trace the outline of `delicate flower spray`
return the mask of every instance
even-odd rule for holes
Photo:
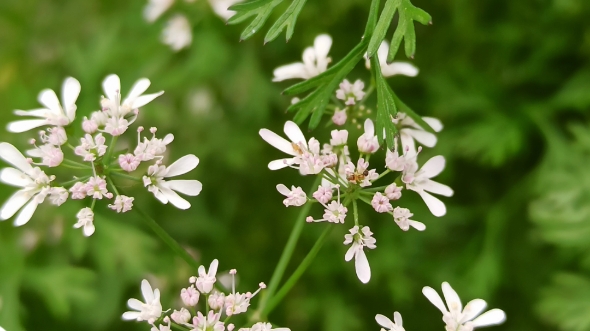
[[[39,140],[31,139],[32,148],[26,151],[27,157],[11,144],[4,142],[0,143],[0,158],[13,167],[0,169],[0,182],[19,188],[0,208],[0,219],[5,220],[14,217],[15,226],[25,225],[31,218],[38,206],[45,202],[59,206],[70,200],[91,200],[77,213],[74,228],[81,228],[85,237],[95,233],[94,212],[98,200],[109,200],[108,208],[120,214],[132,210],[134,198],[120,193],[116,182],[122,180],[144,185],[158,200],[186,210],[191,204],[177,193],[192,196],[198,195],[202,187],[200,181],[169,179],[186,173],[198,166],[199,160],[195,155],[187,155],[168,165],[164,164],[167,147],[175,137],[171,134],[159,136],[155,127],[149,130],[150,134],[146,138],[143,127],[137,128],[137,146],[123,149],[117,145],[118,137],[125,134],[138,117],[141,108],[163,93],[144,94],[151,83],[144,77],[135,83],[126,98],[122,100],[120,82],[118,75],[109,75],[103,82],[104,95],[100,102],[100,109],[83,118],[81,123],[84,136],[75,139],[71,134],[77,110],[76,101],[81,88],[79,82],[72,77],[65,79],[62,90],[63,96],[61,104],[54,91],[47,89],[39,94],[39,102],[45,107],[28,111],[17,110],[14,114],[35,118],[10,122],[7,126],[8,131],[20,133],[40,127]]]

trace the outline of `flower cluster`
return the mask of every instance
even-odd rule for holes
[[[201,183],[196,180],[166,180],[170,178],[184,174],[194,169],[199,161],[195,155],[187,155],[168,166],[163,164],[164,154],[174,138],[171,133],[162,138],[156,137],[157,128],[150,128],[151,137],[142,137],[143,127],[137,129],[137,144],[135,148],[127,147],[127,153],[116,147],[117,140],[137,118],[140,109],[163,93],[144,94],[151,82],[145,78],[137,81],[125,99],[121,98],[119,76],[110,75],[102,82],[105,94],[100,101],[101,108],[82,119],[82,130],[86,133],[78,140],[69,135],[76,116],[76,101],[81,89],[78,81],[72,77],[65,79],[62,90],[63,96],[61,104],[54,91],[47,89],[40,93],[39,102],[45,107],[28,111],[16,110],[15,115],[35,117],[8,123],[7,130],[18,133],[41,127],[46,127],[39,132],[40,144],[31,139],[32,148],[25,153],[32,158],[27,158],[14,146],[5,142],[0,143],[0,158],[13,166],[0,170],[0,182],[20,188],[0,207],[0,220],[6,220],[18,213],[14,221],[15,226],[23,225],[30,220],[38,205],[47,200],[53,205],[60,206],[68,200],[91,199],[90,207],[84,207],[77,214],[77,222],[73,227],[82,229],[85,236],[94,234],[94,208],[97,200],[110,200],[109,208],[119,213],[127,212],[133,208],[134,198],[120,194],[114,178],[140,182],[163,203],[170,203],[181,209],[189,209],[190,203],[176,193],[178,192],[191,196],[197,196],[201,190]],[[47,174],[50,170],[53,172],[66,167],[68,178],[58,183],[57,174]],[[142,164],[148,167],[143,170]]]
[[[258,288],[254,293],[248,292],[244,293],[236,292],[235,287],[235,278],[236,270],[232,269],[229,273],[232,277],[231,292],[225,293],[216,286],[217,278],[218,260],[212,260],[208,270],[203,266],[198,267],[198,276],[190,277],[189,281],[190,285],[180,291],[180,297],[185,307],[178,310],[173,310],[169,315],[165,314],[171,310],[164,311],[160,302],[160,293],[158,289],[153,290],[151,286],[147,280],[143,280],[141,286],[144,302],[134,299],[128,299],[128,305],[133,311],[125,312],[122,317],[125,320],[144,321],[152,325],[152,331],[170,331],[173,324],[195,331],[231,331],[235,329],[235,325],[229,322],[233,316],[247,312],[252,298],[256,296],[260,291],[266,287],[264,283],[260,283]],[[270,323],[260,322],[248,328],[240,328],[239,331],[288,331],[288,328],[273,328]]]

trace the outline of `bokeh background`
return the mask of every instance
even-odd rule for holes
[[[440,220],[430,215],[417,195],[407,194],[401,199],[428,228],[426,232],[402,232],[389,217],[379,216],[367,208],[361,209],[361,219],[374,231],[378,248],[367,253],[374,274],[370,283],[363,286],[355,276],[353,263],[344,262],[343,236],[349,227],[336,228],[309,270],[270,317],[273,322],[298,330],[379,330],[373,316],[401,311],[406,330],[443,330],[440,313],[420,294],[424,285],[439,289],[442,281],[449,281],[465,301],[478,297],[507,312],[508,321],[496,330],[590,330],[590,60],[590,2],[586,0],[439,0],[416,2],[433,16],[433,26],[417,26],[418,49],[414,63],[422,70],[417,78],[397,77],[388,79],[400,97],[418,113],[440,118],[445,125],[437,146],[422,157],[443,154],[449,165],[439,178],[457,193],[447,201],[448,214]],[[369,0],[337,0],[309,1],[301,14],[293,39],[286,44],[282,38],[263,46],[264,32],[240,43],[239,34],[246,25],[226,26],[204,0],[188,3],[180,1],[153,25],[142,19],[143,0],[1,0],[0,11],[0,139],[23,148],[34,133],[16,135],[5,132],[4,124],[15,119],[12,110],[37,108],[37,92],[48,87],[58,91],[65,76],[75,76],[83,86],[78,102],[78,119],[97,109],[103,77],[113,72],[121,76],[124,94],[136,79],[147,76],[152,82],[151,92],[166,90],[165,94],[143,109],[139,124],[175,134],[176,140],[170,147],[170,160],[192,152],[200,157],[202,163],[187,177],[202,180],[204,189],[187,212],[159,203],[141,187],[128,187],[140,205],[204,264],[219,258],[221,270],[238,269],[241,291],[255,289],[259,281],[268,281],[293,224],[298,209],[284,207],[274,187],[278,183],[308,187],[312,182],[291,169],[271,173],[265,164],[281,154],[262,141],[257,133],[262,126],[278,132],[291,115],[284,112],[290,100],[279,93],[289,83],[271,84],[273,68],[297,60],[319,32],[333,36],[332,59],[339,60],[360,39],[368,11]],[[162,290],[164,307],[177,305],[179,292],[194,271],[172,254],[135,214],[115,215],[99,204],[95,235],[88,239],[71,227],[82,204],[70,201],[58,209],[45,204],[25,227],[14,228],[9,220],[0,224],[0,324],[9,331],[38,330],[149,330],[146,324],[120,321],[129,297],[139,297],[139,282],[145,277]],[[186,13],[194,28],[191,48],[175,53],[159,41],[166,18],[177,12]],[[307,225],[287,275],[306,254],[326,224]],[[369,79],[369,73],[360,65],[349,78]],[[14,190],[2,185],[0,198],[3,202]],[[273,22],[290,2],[283,3],[270,17]],[[352,125],[350,142],[360,134]],[[323,140],[328,132],[318,131],[312,133]]]

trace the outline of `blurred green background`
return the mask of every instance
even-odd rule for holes
[[[363,286],[355,276],[353,263],[344,262],[343,236],[349,226],[335,228],[310,269],[270,317],[272,322],[298,330],[379,330],[373,315],[401,312],[406,330],[443,330],[440,313],[420,293],[425,284],[438,290],[442,281],[449,281],[465,302],[476,297],[506,311],[509,320],[496,330],[590,330],[590,23],[590,2],[586,0],[439,0],[415,2],[433,16],[434,26],[417,26],[418,48],[415,63],[421,70],[417,78],[395,77],[388,80],[404,101],[420,114],[441,118],[445,126],[436,147],[425,151],[424,156],[444,154],[449,164],[439,180],[453,187],[457,195],[447,200],[448,214],[439,220],[430,215],[416,194],[407,193],[401,200],[429,229],[403,233],[387,215],[382,217],[365,207],[360,216],[376,235],[377,249],[367,253],[374,274],[369,284]],[[265,164],[281,154],[262,141],[257,133],[262,126],[278,132],[291,115],[284,112],[290,100],[279,93],[289,83],[271,84],[272,70],[280,65],[300,60],[302,51],[318,33],[329,33],[335,41],[330,55],[336,61],[355,45],[362,34],[370,0],[311,0],[300,15],[293,40],[285,44],[282,38],[263,46],[263,32],[239,44],[239,34],[245,25],[227,26],[213,14],[205,0],[192,3],[179,2],[154,24],[146,23],[141,16],[145,1],[1,0],[0,5],[0,124],[16,119],[11,110],[36,108],[39,90],[50,87],[58,92],[65,77],[74,76],[83,84],[78,103],[78,119],[98,108],[102,79],[111,72],[120,75],[124,94],[136,79],[146,76],[152,80],[151,92],[163,90],[167,92],[142,110],[139,124],[176,134],[169,160],[193,152],[202,162],[187,178],[199,179],[205,186],[200,196],[189,199],[193,207],[186,212],[158,202],[141,187],[128,187],[136,202],[206,265],[214,258],[220,259],[220,270],[238,269],[241,291],[254,290],[260,281],[268,282],[298,210],[284,207],[274,187],[279,183],[308,187],[312,181],[293,170],[270,172]],[[0,325],[11,331],[34,330],[149,330],[146,324],[120,321],[129,297],[139,297],[139,282],[145,277],[162,290],[164,307],[178,307],[178,293],[194,272],[172,254],[133,212],[120,217],[99,204],[95,235],[85,239],[72,225],[82,204],[71,201],[58,208],[45,204],[25,227],[14,228],[10,220],[0,224]],[[191,48],[175,53],[158,40],[166,19],[177,12],[185,13],[194,26]],[[297,266],[326,224],[307,225],[287,275]],[[1,129],[0,138],[22,148],[35,133],[13,135]],[[349,78],[369,78],[369,73],[360,66]],[[2,185],[0,198],[3,202],[14,190]],[[275,21],[290,2],[284,2],[270,18]],[[328,132],[314,132],[322,141]],[[360,133],[352,128],[350,142]]]

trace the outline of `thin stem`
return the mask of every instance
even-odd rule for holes
[[[318,253],[322,246],[328,234],[330,233],[334,226],[328,224],[312,248],[291,276],[272,299],[266,307],[262,312],[262,316],[268,315],[285,296],[292,288],[299,279],[310,265]]]
[[[391,172],[391,170],[389,169],[387,169],[379,175],[377,179],[373,180],[375,181],[379,180],[381,178]]]
[[[364,189],[360,192],[375,192],[379,191],[384,190],[386,189],[388,185],[386,186],[375,187]]]
[[[109,172],[109,174],[114,176],[127,179],[141,182],[141,179],[139,178],[128,175],[122,173],[116,172]]]
[[[359,225],[358,208],[356,199],[354,199],[352,200],[353,204],[353,211],[354,221],[356,226],[360,226]]]
[[[112,180],[108,175],[106,178],[107,182],[113,191],[116,195],[117,196],[119,196],[120,195],[116,187],[116,186]]]
[[[106,156],[104,160],[103,165],[107,167],[110,165],[110,161],[112,156],[113,151],[114,151],[118,136],[112,136],[111,143],[110,141],[108,152],[107,150]]]
[[[78,167],[80,169],[91,169],[91,167],[86,164],[81,163],[67,159],[64,159],[62,162],[62,164],[66,164],[74,167]]]
[[[74,184],[77,182],[83,182],[87,179],[91,177],[92,176],[86,175],[88,176],[85,176],[74,179],[64,182],[60,183],[59,186],[65,186],[69,185]]]
[[[172,328],[170,329],[173,329],[181,331],[189,331],[190,329],[184,327],[174,323],[171,323],[170,327]]]
[[[306,224],[305,219],[311,207],[311,204],[305,204],[301,209],[281,256],[274,271],[266,291],[261,296],[257,310],[257,312],[261,312],[265,310],[269,299],[272,298],[277,289],[286,268],[291,258],[296,245],[305,224]],[[309,194],[310,196],[321,181],[321,176],[317,176],[316,179],[312,185]]]

